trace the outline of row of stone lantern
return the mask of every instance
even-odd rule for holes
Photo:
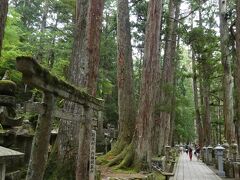
[[[229,146],[230,145],[226,142],[221,146],[222,145],[217,145],[214,149],[212,146],[204,147],[203,146],[202,158],[204,162],[208,165],[212,165],[215,164],[218,170],[218,175],[222,177],[226,176],[231,178],[235,177],[236,179],[240,178],[240,162],[237,155],[239,155],[237,153],[238,145],[233,141],[231,145]]]

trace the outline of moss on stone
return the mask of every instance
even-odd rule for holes
[[[25,79],[29,79],[29,77],[33,76],[36,78],[40,79],[44,84],[44,88],[48,87],[46,85],[51,86],[53,92],[51,93],[55,93],[57,95],[62,96],[57,92],[61,91],[62,92],[66,92],[70,95],[69,99],[80,99],[87,103],[90,102],[94,104],[99,106],[103,106],[103,100],[98,99],[88,94],[84,88],[74,86],[63,80],[58,78],[50,73],[47,69],[38,64],[37,61],[30,57],[18,57],[17,60],[18,69],[23,73],[23,77],[25,77]]]
[[[13,81],[9,80],[0,80],[0,94],[3,95],[14,95],[15,89],[16,91],[17,86]]]
[[[64,162],[60,162],[58,159],[57,152],[57,148],[58,147],[54,146],[51,153],[50,157],[48,161],[47,166],[44,177],[44,179],[53,180],[75,180],[75,175],[74,168],[75,170],[74,162],[75,162],[73,158],[71,159],[64,159]]]

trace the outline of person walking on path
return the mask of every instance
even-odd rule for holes
[[[190,160],[191,162],[192,160],[192,151],[193,151],[191,147],[189,146],[188,152]]]

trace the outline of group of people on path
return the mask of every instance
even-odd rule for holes
[[[192,161],[193,151],[193,150],[192,146],[188,145],[185,145],[185,151],[189,156],[190,161]],[[195,149],[194,154],[197,158],[199,161],[200,155],[200,146],[199,145],[195,145]]]

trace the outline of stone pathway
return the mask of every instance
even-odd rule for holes
[[[188,155],[185,153],[183,153],[179,158],[176,171],[174,177],[170,178],[170,180],[221,180],[221,178],[215,174],[212,170],[199,160],[198,161],[194,155],[192,161],[190,161]]]

